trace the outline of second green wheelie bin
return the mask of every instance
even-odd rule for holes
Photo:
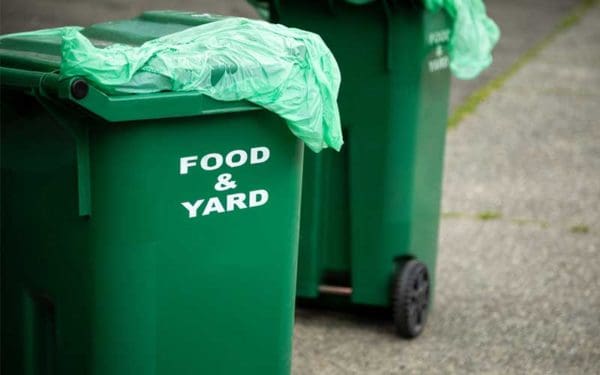
[[[279,116],[246,101],[218,101],[194,91],[139,94],[112,94],[82,78],[61,76],[61,38],[42,32],[38,35],[16,35],[0,38],[2,203],[1,207],[2,341],[2,374],[119,375],[148,374],[286,374],[290,373],[302,170],[304,147]],[[134,45],[214,20],[210,16],[175,12],[147,12],[134,19],[91,25],[80,32],[97,46]],[[210,66],[215,82],[232,69],[215,63]]]
[[[305,155],[297,296],[314,298],[327,293],[347,294],[353,303],[380,306],[392,306],[397,329],[401,335],[411,337],[419,335],[425,323],[435,279],[443,161],[450,83],[448,43],[451,32],[450,20],[445,11],[429,12],[418,1],[360,0],[273,0],[268,3],[271,20],[292,27],[298,27],[318,33],[335,55],[343,77],[339,99],[341,119],[346,142],[341,154]]]

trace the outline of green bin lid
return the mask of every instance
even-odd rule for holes
[[[26,36],[15,34],[0,38],[0,85],[38,93],[42,92],[63,99],[72,101],[109,121],[122,121],[187,116],[259,109],[259,107],[246,101],[228,102],[218,101],[196,92],[166,92],[149,94],[115,95],[104,92],[74,77],[66,78],[60,76],[61,50],[61,38],[57,36]],[[80,31],[97,47],[102,48],[114,44],[140,45],[148,41],[192,27],[215,21],[223,17],[218,16],[177,11],[148,11],[133,19],[111,21],[90,26]],[[213,69],[212,76],[218,76],[223,74],[227,67]]]

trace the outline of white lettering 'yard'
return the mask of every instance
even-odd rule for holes
[[[269,194],[267,190],[263,189],[251,191],[247,194],[243,193],[234,193],[221,198],[217,197],[212,197],[207,199],[199,199],[192,203],[191,201],[185,202],[181,202],[181,205],[187,210],[189,218],[195,218],[198,216],[198,212],[202,207],[202,216],[208,216],[214,213],[222,213],[258,207],[265,205],[269,200]]]
[[[443,57],[436,58],[429,61],[428,62],[429,72],[434,72],[446,69],[449,67],[449,60],[448,56],[441,56]]]
[[[197,216],[197,211],[204,201],[203,199],[199,199],[201,200],[197,200],[195,203],[187,202],[182,202],[182,205],[187,209],[189,214],[189,218],[193,218]]]

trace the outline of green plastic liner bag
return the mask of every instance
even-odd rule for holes
[[[256,20],[202,15],[215,21],[193,27],[149,41],[139,46],[116,44],[97,49],[81,32],[79,27],[68,27],[17,34],[21,36],[37,36],[58,35],[62,37],[60,74],[65,77],[78,76],[85,78],[104,91],[115,94],[153,93],[163,91],[197,91],[218,100],[227,101],[248,100],[273,112],[285,119],[291,131],[316,153],[328,147],[339,151],[343,143],[337,99],[341,78],[338,65],[329,49],[317,34]]]
[[[451,61],[450,65],[452,71],[457,78],[464,79],[471,79],[475,77],[483,70],[490,66],[492,62],[492,51],[500,37],[500,30],[494,21],[487,16],[485,6],[482,0],[424,0],[426,8],[431,11],[436,11],[442,8],[446,10],[453,21],[453,29],[450,41],[449,52]]]

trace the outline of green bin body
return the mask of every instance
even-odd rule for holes
[[[446,12],[429,13],[416,1],[376,1],[361,5],[351,4],[347,1],[303,0],[275,0],[270,3],[273,21],[319,33],[335,56],[343,75],[339,100],[345,143],[341,154],[305,154],[297,296],[313,298],[327,292],[351,293],[351,302],[384,307],[390,305],[390,289],[397,262],[409,258],[419,259],[428,267],[432,284],[435,276],[443,162],[449,91],[449,58],[447,53],[450,24]]]
[[[247,102],[219,102],[193,92],[111,96],[74,78],[64,79],[52,72],[58,70],[60,39],[48,37],[28,38],[14,37],[0,40],[1,75],[2,259],[2,374],[120,375],[215,374],[286,374],[290,371],[299,225],[303,146],[278,116]],[[127,43],[137,44],[202,22],[202,17],[179,13],[146,13],[135,19],[91,26],[83,32],[97,44]],[[237,185],[225,191],[220,183],[227,180]],[[196,215],[183,204],[197,205]]]

